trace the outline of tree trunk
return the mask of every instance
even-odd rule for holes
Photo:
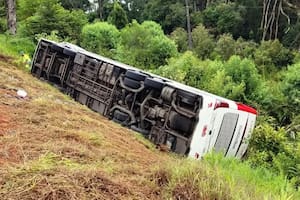
[[[186,8],[187,25],[188,37],[188,46],[191,51],[192,48],[192,42],[191,29],[190,18],[189,7],[188,0],[185,0]]]
[[[7,8],[7,21],[8,29],[11,34],[15,35],[17,30],[16,25],[16,1],[14,0],[6,0]]]
[[[98,0],[98,8],[99,16],[100,20],[103,20],[103,0]]]

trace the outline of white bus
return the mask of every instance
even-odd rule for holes
[[[229,156],[241,158],[247,150],[247,142],[254,127],[257,113],[255,109],[240,103],[191,87],[141,70],[87,51],[77,46],[67,43],[58,43],[43,39],[38,44],[33,59],[31,71],[33,75],[54,84],[77,101],[108,118],[127,127],[139,132],[158,146],[171,151],[198,159],[211,150],[222,152],[225,156]]]

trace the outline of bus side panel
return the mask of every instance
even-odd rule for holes
[[[235,154],[237,153],[239,146],[240,148],[240,143],[241,143],[243,138],[243,134],[245,129],[245,127],[247,132],[248,124],[247,126],[248,120],[248,115],[250,115],[246,112],[238,111],[239,110],[233,112],[236,113],[240,116],[239,117],[238,122],[236,126],[233,138],[232,137],[231,143],[228,149],[226,156],[235,156]],[[231,109],[230,113],[232,111]]]
[[[210,150],[208,146],[208,142],[210,137],[211,137],[210,132],[213,127],[211,123],[213,111],[213,106],[215,102],[215,99],[207,96],[203,96],[203,108],[200,110],[198,123],[194,131],[190,146],[190,151],[188,156],[191,157],[196,158],[200,158],[206,153]],[[202,132],[205,131],[205,134]]]
[[[248,117],[247,128],[245,132],[242,140],[238,149],[238,151],[235,156],[238,158],[241,158],[245,153],[247,149],[249,141],[251,134],[253,131],[255,125],[256,115],[252,114],[249,113]]]

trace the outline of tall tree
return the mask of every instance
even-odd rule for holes
[[[16,16],[16,1],[14,0],[8,0],[6,1],[7,9],[7,21],[8,29],[11,34],[15,35],[17,30],[16,19],[17,21]]]
[[[125,27],[128,22],[127,16],[125,11],[124,10],[120,5],[118,2],[114,2],[113,8],[108,17],[108,22],[115,25],[118,29]]]
[[[188,35],[188,43],[189,49],[192,49],[192,41],[191,28],[190,17],[189,8],[189,4],[188,0],[185,0],[186,10],[187,25]]]

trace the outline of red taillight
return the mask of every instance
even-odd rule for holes
[[[229,104],[226,102],[221,101],[217,101],[215,105],[214,109],[221,108],[229,108]]]
[[[203,128],[202,132],[202,136],[203,138],[206,134],[207,130],[207,126],[206,124]]]
[[[257,111],[253,108],[249,106],[245,105],[241,103],[237,103],[238,110],[244,111],[250,113],[257,115]]]

